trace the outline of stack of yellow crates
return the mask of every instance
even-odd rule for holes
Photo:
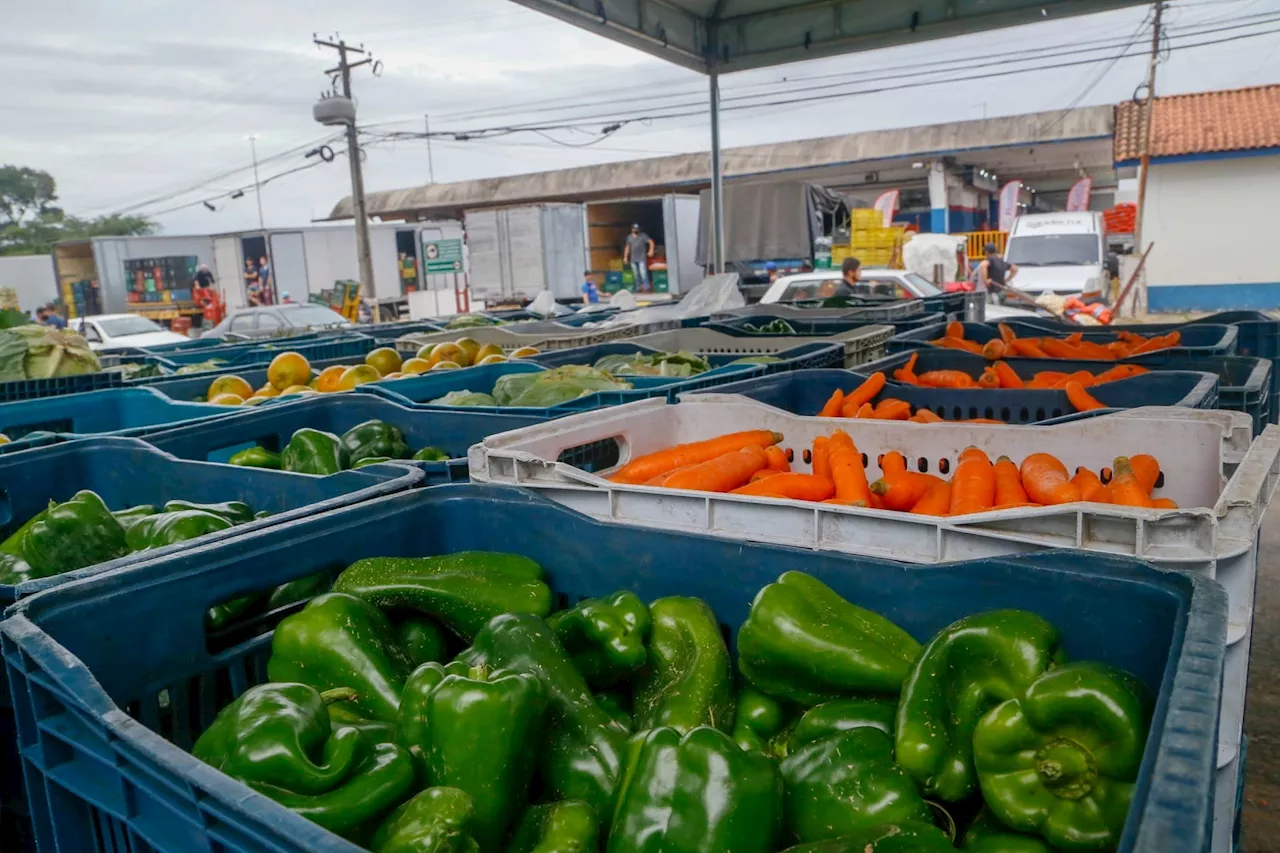
[[[883,227],[883,214],[873,209],[853,209],[851,213],[850,228],[851,232],[850,243],[844,246],[833,246],[832,262],[837,268],[848,256],[857,257],[865,267],[888,267],[896,265],[901,254],[901,247],[904,237],[904,226]]]

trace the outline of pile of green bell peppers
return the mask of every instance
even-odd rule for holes
[[[356,425],[341,435],[311,428],[303,428],[294,432],[286,446],[279,453],[257,446],[239,451],[230,458],[229,463],[236,466],[261,468],[322,476],[394,460],[429,461],[448,461],[449,455],[438,447],[428,446],[413,453],[407,443],[403,431],[394,425],[378,420],[370,420]]]
[[[556,605],[541,566],[523,556],[492,552],[465,552],[426,558],[386,557],[359,560],[336,576],[311,576],[309,604],[280,621],[272,636],[267,683],[251,688],[223,710],[193,748],[196,756],[300,814],[377,853],[932,853],[960,849],[983,853],[1042,853],[1113,850],[1123,830],[1150,726],[1152,696],[1133,675],[1098,662],[1067,662],[1056,627],[1032,612],[1000,609],[966,616],[920,642],[885,617],[846,600],[815,577],[790,571],[759,592],[736,636],[736,668],[723,625],[704,600],[671,596],[646,602],[630,590]]]
[[[54,576],[111,561],[132,553],[156,549],[226,530],[261,517],[245,502],[202,503],[180,500],[169,501],[162,506],[142,505],[112,511],[97,493],[83,489],[64,502],[50,501],[48,506],[26,521],[0,543],[0,585],[13,585]]]

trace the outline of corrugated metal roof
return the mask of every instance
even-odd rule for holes
[[[1113,134],[1114,108],[1104,106],[853,134],[724,150],[726,178],[744,178],[839,165],[951,154],[968,151],[1106,137]],[[386,219],[433,215],[457,215],[461,210],[554,201],[573,201],[700,188],[710,183],[710,154],[703,152],[510,176],[371,193],[367,198],[370,216]],[[329,219],[347,219],[353,217],[350,197],[336,204]]]
[[[1156,98],[1152,105],[1151,157],[1162,157],[1271,148],[1280,148],[1280,84],[1232,90],[1189,94]],[[1130,101],[1116,107],[1114,155],[1115,162],[1127,162],[1141,158],[1144,129],[1144,104]]]

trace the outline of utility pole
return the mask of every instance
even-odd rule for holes
[[[256,142],[258,138],[256,133],[247,137],[251,147],[253,166],[255,192],[257,203],[260,230],[265,231],[264,219],[261,196],[259,174],[258,161],[256,153]]]
[[[1165,6],[1165,2],[1155,2],[1152,43],[1146,87],[1146,96],[1142,109],[1143,123],[1138,185],[1137,214],[1135,218],[1134,249],[1139,254],[1143,253],[1142,236],[1150,158],[1154,104],[1156,93],[1156,80],[1162,31],[1162,16]],[[1135,291],[1134,304],[1136,308],[1141,305],[1145,314],[1146,296],[1145,283]],[[1117,304],[1117,312],[1123,307]]]
[[[352,120],[346,123],[347,152],[350,164],[357,248],[362,294],[373,301],[376,293],[371,255],[367,211],[358,133],[353,111]],[[354,104],[351,92],[351,70],[375,62],[363,49],[350,46],[343,40],[332,41],[314,37],[315,45],[336,50],[340,56],[338,65],[324,72],[332,77],[337,74],[341,85],[341,96]],[[349,54],[365,55],[363,59],[353,62],[349,58]],[[374,315],[376,321],[378,313],[375,306]]]
[[[429,115],[424,114],[424,126],[426,143],[428,156],[429,174],[429,183],[434,184],[434,173],[431,138],[429,123]]]

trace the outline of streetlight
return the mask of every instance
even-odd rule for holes
[[[258,161],[256,153],[256,143],[258,136],[254,134],[246,137],[250,143],[253,162],[253,169],[255,181],[254,185],[257,202],[260,230],[265,231],[259,176]]]

